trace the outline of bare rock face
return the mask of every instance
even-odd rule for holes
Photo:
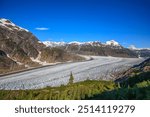
[[[10,71],[15,68],[17,67],[17,63],[9,58],[7,56],[5,52],[1,50],[0,51],[0,73],[4,73],[9,70]]]
[[[19,68],[21,67],[19,66],[25,66],[22,68],[28,67],[39,66],[39,63],[37,63],[31,60],[32,57],[34,59],[38,57],[40,51],[44,49],[45,47],[45,45],[41,43],[40,42],[32,33],[27,30],[16,25],[10,21],[6,19],[1,18],[0,21],[0,47],[1,53],[2,55],[2,51],[7,55],[4,57],[1,56],[1,61],[3,58],[3,64],[1,63],[2,68],[3,68],[9,64],[10,64],[6,69],[10,70],[11,66],[14,71],[16,68],[12,67],[13,66],[15,65],[16,66]]]
[[[0,50],[0,57],[7,57],[6,53],[4,51]]]
[[[31,57],[36,58],[38,56],[39,52],[44,46],[42,43],[39,43],[39,40],[31,33],[27,30],[17,26],[10,21],[6,19],[0,19],[0,49],[5,51],[10,56],[14,57],[19,60],[21,60],[17,58],[20,57],[24,59],[29,59],[28,57]],[[15,53],[21,53],[23,54],[19,54],[15,55]],[[26,60],[28,61],[30,60]]]

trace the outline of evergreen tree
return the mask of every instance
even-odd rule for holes
[[[73,84],[74,78],[72,72],[70,73],[69,84],[68,82],[69,85]]]

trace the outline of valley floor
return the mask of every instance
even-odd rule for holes
[[[56,86],[65,85],[67,84],[70,77],[71,71],[73,74],[74,78],[74,82],[78,82],[83,81],[88,79],[91,80],[115,80],[116,77],[115,74],[122,71],[126,70],[136,64],[138,64],[143,61],[145,60],[141,58],[126,58],[110,57],[92,56],[93,58],[93,60],[81,62],[68,63],[64,64],[59,64],[54,66],[50,66],[23,72],[9,75],[0,77],[0,89],[9,90],[28,89],[36,89],[43,88],[49,86]]]

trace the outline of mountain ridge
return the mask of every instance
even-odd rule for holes
[[[122,46],[117,42],[113,40],[111,40],[104,43],[99,42],[101,41],[81,42],[75,42],[77,41],[65,43],[66,42],[54,42],[46,41],[42,43],[46,45],[46,46],[51,48],[55,47],[60,48],[69,52],[75,53],[78,54],[91,55],[102,56],[106,56],[123,57],[138,57],[136,53],[132,51],[127,48],[125,48]]]
[[[95,41],[81,42],[76,41],[68,42],[61,42],[47,41],[45,41],[41,42],[47,46],[47,47],[51,47],[62,46],[69,44],[82,45],[86,45],[84,44],[96,46],[102,45],[105,46],[119,46],[117,47],[121,46],[120,47],[122,46],[117,42],[114,40],[109,40],[111,41],[106,41],[106,43],[102,43],[99,41]]]

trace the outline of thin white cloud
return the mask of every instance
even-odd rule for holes
[[[49,30],[49,28],[42,27],[38,27],[34,29],[42,31],[45,30]]]

